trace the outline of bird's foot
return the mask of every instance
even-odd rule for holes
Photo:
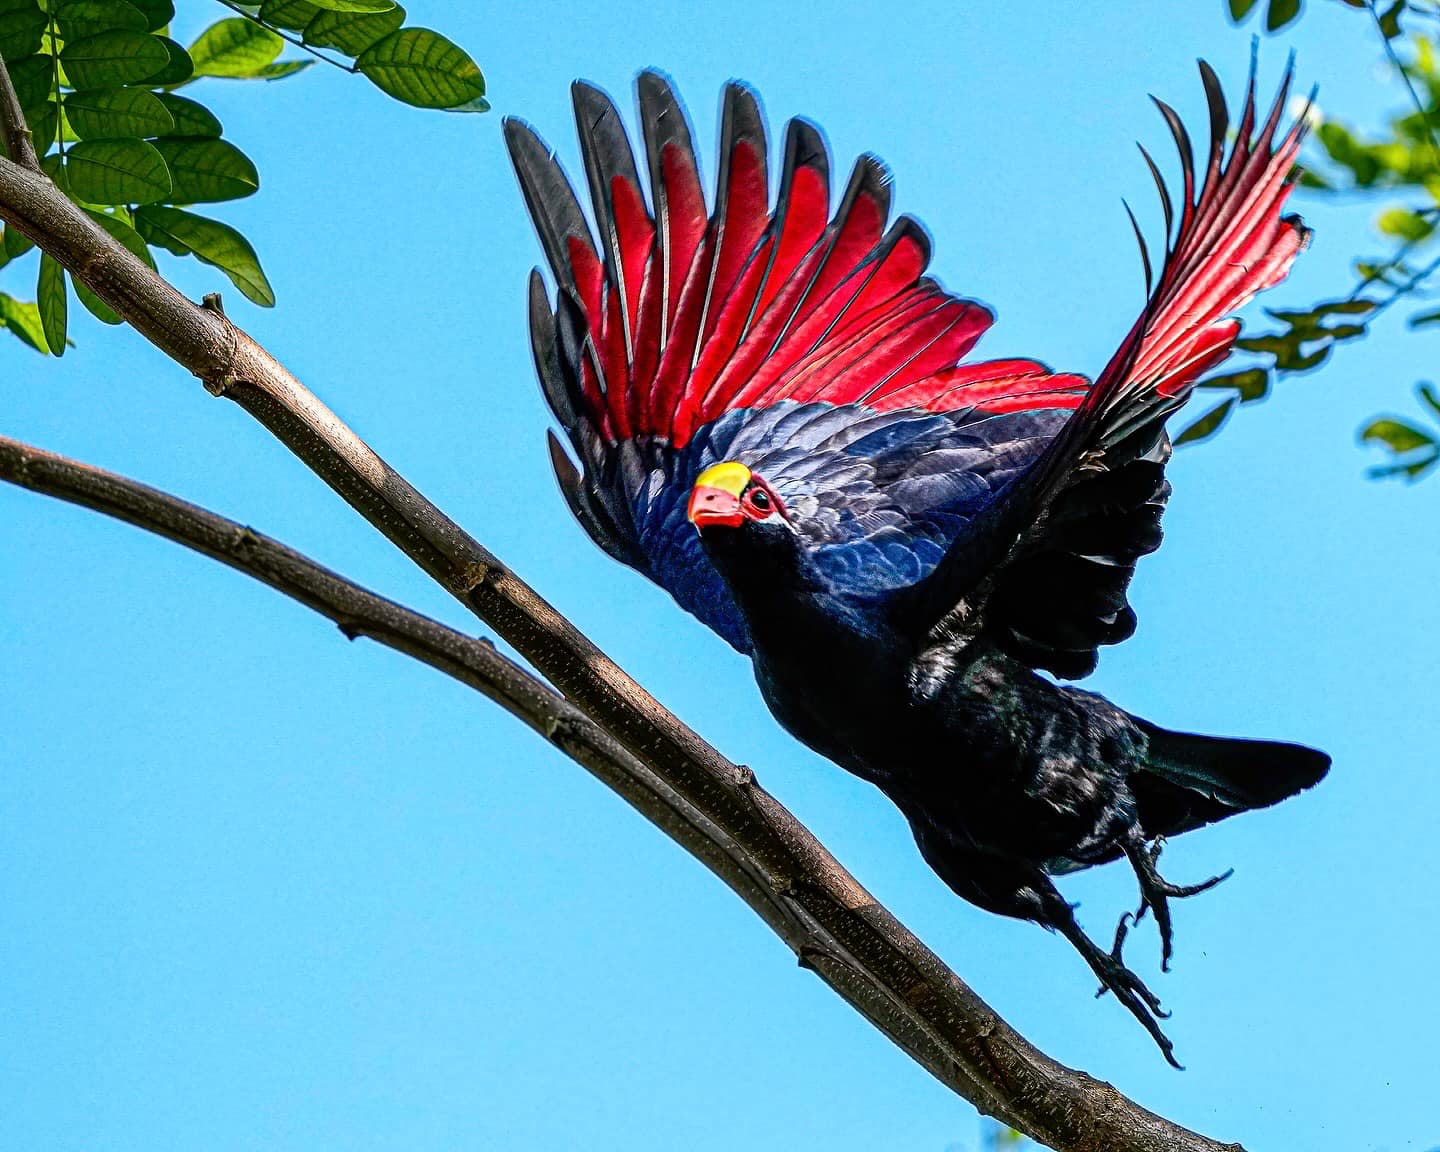
[[[1145,1027],[1169,1064],[1180,1070],[1184,1070],[1173,1055],[1173,1044],[1160,1027],[1159,1020],[1169,1018],[1159,999],[1138,976],[1125,965],[1122,955],[1123,947],[1132,918],[1128,913],[1121,917],[1112,948],[1108,953],[1088,938],[1073,921],[1060,925],[1061,931],[1076,946],[1101,982],[1097,997],[1109,992]]]
[[[1137,923],[1143,914],[1143,909],[1137,914],[1126,913],[1121,916],[1110,952],[1105,954],[1108,958],[1106,969],[1114,978],[1107,978],[1105,972],[1100,972],[1103,983],[1096,993],[1097,998],[1104,996],[1107,992],[1115,991],[1115,980],[1125,983],[1134,993],[1142,998],[1149,1010],[1162,1019],[1169,1019],[1170,1013],[1162,1008],[1161,1001],[1125,964],[1123,958],[1123,948],[1131,923]]]
[[[1141,903],[1133,919],[1137,923],[1149,909],[1153,911],[1162,946],[1162,971],[1168,972],[1173,952],[1173,924],[1168,900],[1193,896],[1212,888],[1233,875],[1233,869],[1191,885],[1174,885],[1160,876],[1157,865],[1164,843],[1163,838],[1157,838],[1153,844],[1147,846],[1137,828],[1135,835],[1125,844],[1125,852],[1136,874],[1140,889]],[[1123,939],[1129,914],[1125,914],[1117,931],[1117,949]]]

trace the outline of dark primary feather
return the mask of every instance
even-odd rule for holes
[[[1228,315],[1284,276],[1309,234],[1297,217],[1280,215],[1305,125],[1301,117],[1277,143],[1276,135],[1289,84],[1288,72],[1268,116],[1257,132],[1253,69],[1234,144],[1225,157],[1229,118],[1215,72],[1202,62],[1201,71],[1210,111],[1211,131],[1206,170],[1198,189],[1190,140],[1174,109],[1157,100],[1180,154],[1183,189],[1178,227],[1169,235],[1175,209],[1159,180],[1168,240],[1158,281],[1140,318],[1074,414],[1022,477],[956,540],[944,562],[907,596],[905,610],[913,628],[930,628],[964,603],[971,622],[981,612],[987,630],[1020,660],[1070,678],[1087,675],[1096,665],[1098,646],[1127,639],[1136,623],[1124,597],[1138,557],[1158,547],[1160,517],[1170,491],[1162,472],[1172,450],[1163,423],[1189,396],[1197,379],[1228,356],[1240,326]]]

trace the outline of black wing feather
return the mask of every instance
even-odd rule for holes
[[[505,139],[525,200],[553,273],[560,285],[573,291],[575,287],[568,248],[568,239],[577,238],[593,249],[593,237],[574,191],[551,150],[529,124],[516,118],[508,118],[504,123]]]

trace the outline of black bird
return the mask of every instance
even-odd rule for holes
[[[1092,672],[1099,646],[1128,639],[1136,623],[1125,594],[1137,559],[1159,547],[1171,447],[1164,425],[1204,373],[1227,359],[1240,327],[1228,314],[1284,277],[1309,235],[1297,217],[1281,215],[1304,122],[1279,130],[1290,75],[1261,123],[1252,80],[1227,156],[1228,112],[1214,71],[1200,64],[1212,122],[1203,173],[1176,112],[1157,101],[1180,152],[1183,184],[1177,211],[1148,153],[1167,222],[1166,250],[1142,313],[1094,382],[1018,359],[959,364],[993,317],[925,276],[930,241],[917,221],[903,216],[887,230],[889,174],[873,156],[859,159],[832,218],[827,151],[816,127],[800,119],[787,125],[776,205],[770,207],[766,137],[755,94],[739,83],[724,90],[718,185],[708,213],[685,114],[664,76],[643,72],[637,82],[649,195],[614,104],[594,86],[574,85],[574,106],[599,245],[555,156],[524,122],[506,122],[507,144],[559,290],[553,309],[539,271],[530,278],[533,350],[544,393],[581,466],[550,436],[551,458],[569,507],[601,549],[647,575],[751,659],[765,702],[797,739],[883,790],[908,818],[923,857],[956,893],[980,907],[1060,931],[1175,1063],[1158,999],[1121,960],[1128,914],[1108,952],[1085,935],[1051,876],[1125,857],[1140,881],[1140,915],[1153,911],[1167,968],[1173,936],[1169,901],[1217,884],[1171,885],[1156,870],[1162,839],[1285,798],[1321,780],[1327,756],[1297,745],[1181,734],[1156,727],[1094,694],[1055,683]]]

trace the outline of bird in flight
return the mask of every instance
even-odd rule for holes
[[[718,181],[708,206],[685,112],[665,76],[647,70],[637,80],[644,177],[613,102],[595,86],[574,84],[573,101],[595,232],[552,152],[527,123],[506,121],[507,145],[558,290],[553,305],[538,269],[530,278],[530,331],[541,387],[575,458],[550,434],[550,456],[569,509],[600,548],[654,581],[751,660],[762,695],[781,726],[813,749],[880,788],[906,815],[924,859],[959,896],[991,912],[1033,921],[1064,936],[1177,1067],[1159,999],[1121,958],[1128,926],[1152,912],[1167,969],[1172,951],[1171,900],[1208,889],[1224,876],[1185,886],[1162,879],[1157,864],[1163,839],[1289,797],[1324,777],[1329,757],[1301,745],[1185,734],[1156,727],[1096,694],[1062,684],[1094,670],[1099,647],[1128,639],[1137,619],[1125,596],[1137,560],[1159,547],[1171,444],[1164,425],[1202,375],[1227,359],[1240,329],[1231,312],[1284,278],[1309,236],[1299,218],[1282,214],[1305,121],[1281,128],[1290,75],[1262,120],[1252,76],[1234,134],[1217,75],[1200,63],[1211,123],[1200,168],[1179,115],[1157,100],[1181,156],[1178,208],[1148,153],[1166,222],[1166,247],[1155,271],[1140,237],[1149,295],[1141,313],[1094,381],[1023,358],[962,362],[993,320],[990,310],[925,276],[931,244],[920,223],[904,215],[888,227],[890,174],[872,155],[858,159],[833,214],[829,158],[819,130],[802,118],[788,122],[773,207],[766,133],[755,93],[736,82],[723,91]],[[1084,933],[1052,877],[1123,857],[1139,879],[1139,913],[1122,917],[1108,951]]]

